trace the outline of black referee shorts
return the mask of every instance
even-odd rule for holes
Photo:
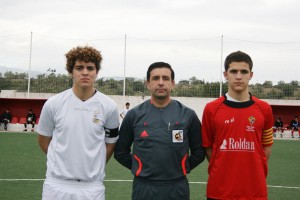
[[[188,181],[186,177],[183,177],[175,180],[169,181],[149,181],[142,178],[135,177],[133,181],[133,183],[132,200],[189,200],[190,198],[190,194]]]

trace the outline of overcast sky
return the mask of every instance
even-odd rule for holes
[[[125,68],[126,76],[144,78],[148,66],[152,63],[158,61],[167,62],[173,66],[176,80],[188,79],[195,75],[198,79],[209,81],[220,81],[223,61],[228,54],[237,50],[245,51],[252,57],[254,64],[254,77],[252,81],[263,82],[268,79],[276,83],[281,80],[288,82],[299,79],[300,73],[300,1],[294,0],[50,0],[0,0],[1,5],[0,20],[0,66],[5,66],[11,68],[20,68],[27,71],[31,65],[31,70],[45,72],[49,68],[56,69],[57,73],[66,73],[64,54],[73,47],[80,45],[90,45],[100,50],[104,58],[99,77],[116,76],[123,77]],[[30,41],[32,31],[32,52],[30,61]]]

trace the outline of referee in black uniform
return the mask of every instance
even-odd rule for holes
[[[147,73],[147,87],[151,94],[151,99],[144,102],[129,111],[125,117],[120,128],[119,136],[114,155],[116,160],[129,169],[130,169],[134,177],[133,185],[132,200],[189,200],[190,196],[188,180],[185,175],[189,172],[203,161],[205,157],[205,151],[202,147],[201,136],[201,124],[195,112],[177,101],[170,98],[170,94],[175,84],[174,78],[175,76],[174,71],[168,63],[160,62],[156,62],[149,66]],[[134,148],[131,150],[132,143]]]

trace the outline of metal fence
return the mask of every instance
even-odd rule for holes
[[[28,88],[28,79],[22,79],[6,78],[0,77],[0,90],[15,90],[19,92],[40,93],[58,93],[72,86],[72,80],[66,75],[56,75],[53,73],[47,76],[40,75],[36,78],[31,78],[30,84],[30,88]],[[108,95],[144,96],[149,96],[149,93],[145,85],[145,80],[143,79],[126,78],[125,82],[126,86],[124,88],[124,80],[107,79],[101,78],[96,81],[95,86],[98,90]],[[290,83],[281,82],[273,86],[271,82],[266,81],[266,82],[262,84],[258,83],[250,85],[250,92],[257,97],[265,99],[279,99],[300,100],[300,87],[298,81],[293,81]],[[220,96],[220,82],[206,82],[194,78],[187,80],[178,82],[172,92],[172,96],[185,97],[200,97],[215,98]],[[221,84],[222,92],[227,91],[228,87],[226,82]]]
[[[125,95],[135,95],[148,94],[144,84],[147,68],[152,62],[161,61],[170,63],[175,71],[176,88],[173,92],[173,96],[200,97],[218,97],[220,93],[220,83],[222,83],[222,93],[228,88],[222,76],[224,58],[230,53],[237,50],[241,50],[248,53],[254,61],[254,76],[251,81],[250,91],[255,95],[261,98],[276,99],[299,99],[300,95],[298,78],[300,73],[300,42],[292,42],[249,41],[223,36],[200,38],[171,38],[165,39],[141,38],[128,35],[112,38],[81,39],[44,35],[36,33],[27,34],[0,36],[0,90],[13,90],[33,92],[47,92],[56,93],[70,87],[72,83],[68,77],[65,68],[65,53],[75,46],[91,45],[100,50],[104,58],[99,78],[95,85],[99,90],[109,94],[124,95],[123,79],[126,77]],[[14,77],[16,72],[28,74],[20,77]],[[4,75],[11,71],[13,72],[9,78]]]

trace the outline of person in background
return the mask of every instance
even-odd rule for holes
[[[32,125],[32,127],[31,131],[34,132],[34,129],[36,120],[36,116],[33,112],[32,109],[29,109],[26,119],[26,123],[24,123],[24,127],[25,127],[24,131],[27,131],[27,125],[30,124]]]
[[[202,121],[202,137],[203,145],[206,149],[206,155],[209,162],[208,173],[209,173],[206,192],[208,200],[215,199],[233,199],[238,200],[253,199],[268,200],[266,179],[268,172],[268,162],[271,152],[271,147],[273,143],[273,139],[272,128],[274,124],[272,110],[269,104],[251,95],[248,88],[249,82],[253,76],[252,68],[253,64],[251,57],[247,54],[240,51],[229,54],[225,60],[225,70],[223,74],[228,83],[228,92],[223,96],[207,104],[204,109]]]
[[[109,97],[95,89],[94,84],[99,73],[102,56],[100,52],[94,48],[89,46],[79,46],[70,50],[66,55],[67,62],[66,67],[69,74],[72,78],[73,82],[72,88],[62,92],[48,99],[44,105],[41,114],[38,129],[37,128],[39,145],[42,150],[47,156],[47,168],[46,177],[43,187],[42,200],[105,200],[105,187],[103,183],[105,176],[105,167],[113,152],[118,138],[119,120],[119,115],[116,103]]]
[[[195,112],[178,101],[170,98],[171,91],[175,85],[174,76],[174,71],[168,63],[161,62],[157,62],[150,65],[147,72],[147,87],[151,94],[151,100],[147,100],[134,108],[129,110],[120,127],[119,136],[114,155],[115,159],[131,171],[134,176],[132,196],[132,200],[189,200],[189,184],[186,175],[205,159],[205,152],[201,145],[201,124]]]
[[[282,138],[284,130],[284,126],[283,128],[284,125],[282,120],[280,120],[282,119],[278,117],[275,122],[274,125],[273,130],[273,134],[275,138],[276,136],[276,132],[278,131],[282,132],[280,134],[281,138]]]
[[[128,111],[130,107],[130,103],[128,101],[125,105],[125,107],[120,114],[120,116],[123,120]]]
[[[291,134],[292,138],[294,138],[294,132],[297,131],[298,131],[299,137],[300,139],[300,135],[299,130],[300,124],[298,116],[295,116],[293,120],[292,119],[290,124]]]
[[[0,124],[1,122],[4,123],[4,130],[7,131],[7,126],[10,121],[11,123],[12,117],[12,116],[8,108],[1,114],[0,119]]]

